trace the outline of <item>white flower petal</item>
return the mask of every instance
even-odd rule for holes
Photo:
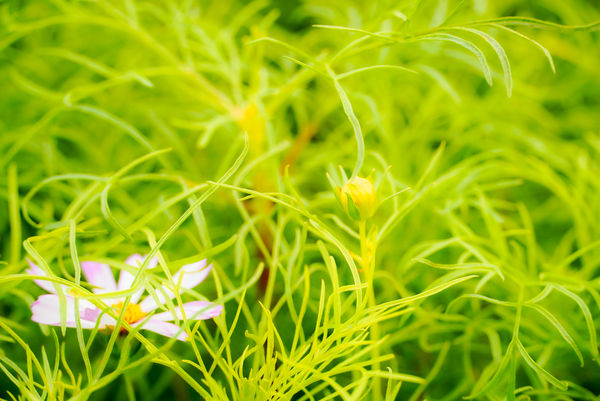
[[[125,264],[135,267],[141,267],[141,266],[147,257],[147,255],[133,254],[127,258],[125,262]],[[155,256],[148,262],[147,269],[151,270],[155,268],[158,264],[158,258]]]
[[[219,305],[206,301],[195,301],[182,304],[187,320],[206,320],[220,315],[223,309],[223,305]],[[168,311],[151,316],[153,320],[166,321],[171,321],[175,320],[175,314],[179,320],[183,320],[183,315],[181,309],[182,308],[176,305],[174,311]]]
[[[60,300],[58,295],[50,294],[41,295],[32,305],[31,308],[33,315],[31,319],[38,323],[57,326],[61,326],[60,309]],[[79,299],[79,310],[81,327],[89,329],[94,328],[96,323],[98,309],[87,300]],[[75,314],[75,302],[73,297],[65,296],[66,306],[66,327],[76,327]]]
[[[139,305],[143,313],[148,313],[156,309],[161,305],[165,303],[167,299],[173,299],[176,295],[164,285],[156,289],[156,295],[157,299],[156,301],[152,295],[147,296]]]
[[[111,269],[109,265],[101,263],[89,261],[85,261],[81,263],[82,270],[87,281],[96,288],[92,289],[94,293],[98,293],[113,292],[117,290],[116,283]]]
[[[120,273],[117,289],[120,291],[130,289],[134,281],[135,275],[123,269]],[[133,254],[125,260],[125,264],[133,267],[138,268],[142,265],[146,257],[139,254]],[[144,292],[144,288],[142,287],[131,296],[130,303],[136,303]],[[154,269],[158,263],[158,259],[154,256],[148,263],[147,269]]]
[[[207,277],[210,272],[212,265],[206,266],[207,261],[205,259],[191,264],[185,265],[173,276],[173,281],[176,285],[181,282],[181,288],[191,289],[195,287],[203,281]]]
[[[188,334],[180,327],[172,323],[161,321],[155,320],[151,318],[150,319],[131,325],[134,327],[140,326],[140,329],[152,331],[167,337],[175,338],[181,341],[186,341]]]
[[[190,289],[195,287],[207,277],[212,267],[213,264],[206,266],[206,259],[201,260],[201,261],[186,265],[173,275],[173,283],[176,287],[178,284],[180,289]],[[152,295],[147,297],[139,304],[143,312],[147,313],[157,308],[161,305],[165,303],[167,299],[172,299],[176,296],[167,286],[163,285],[162,288],[158,288],[156,292],[158,303]]]
[[[30,268],[26,270],[26,273],[32,275],[49,277],[48,276],[45,271],[35,264],[29,260],[27,260],[29,264]],[[40,287],[50,293],[57,293],[54,285],[51,281],[45,280],[37,279],[33,281]],[[64,286],[65,285],[60,285],[63,289],[64,292],[68,291],[68,287]]]

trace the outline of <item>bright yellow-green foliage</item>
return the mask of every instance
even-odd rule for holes
[[[597,400],[600,395],[600,372],[597,333],[600,323],[600,4],[595,0],[282,0],[246,1],[224,0],[3,0],[0,11],[0,400],[382,400]],[[190,335],[185,343],[142,331],[46,327],[31,321],[30,305],[42,292],[25,272],[29,258],[78,297],[99,305],[104,301],[82,280],[80,260],[106,261],[117,273],[130,253],[158,255],[160,269],[143,270],[125,296],[145,287],[151,295],[181,266],[207,257],[215,268],[203,283],[162,308],[174,310],[180,302],[209,299],[225,306],[215,320],[179,322]],[[376,196],[340,199],[345,183],[371,178]]]

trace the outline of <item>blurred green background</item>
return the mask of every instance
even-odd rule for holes
[[[459,399],[470,394],[483,399],[544,399],[595,399],[600,393],[597,340],[600,294],[600,74],[600,4],[596,1],[518,0],[294,1],[8,1],[0,2],[0,261],[5,280],[0,282],[1,320],[33,347],[52,347],[55,341],[31,321],[28,306],[40,292],[30,280],[12,277],[26,268],[24,242],[27,238],[56,271],[68,278],[74,271],[70,258],[69,221],[78,224],[77,246],[81,257],[122,260],[132,252],[148,252],[149,233],[159,238],[201,193],[207,182],[219,180],[242,150],[246,132],[249,140],[248,156],[229,184],[267,194],[285,194],[322,221],[341,247],[324,238],[304,214],[262,198],[240,201],[246,193],[220,188],[170,236],[160,250],[168,262],[209,254],[222,285],[206,284],[202,294],[212,300],[250,283],[243,302],[238,293],[225,304],[229,314],[223,321],[231,325],[240,301],[248,304],[227,348],[234,360],[267,331],[265,321],[271,321],[286,345],[292,341],[298,317],[284,306],[268,318],[259,301],[268,309],[280,303],[301,306],[303,285],[287,287],[303,277],[304,266],[313,270],[304,342],[308,344],[314,331],[322,279],[329,296],[331,272],[317,242],[322,239],[334,258],[342,285],[354,282],[340,249],[359,253],[355,224],[342,211],[325,174],[341,165],[349,175],[358,157],[355,136],[327,68],[331,68],[349,99],[364,136],[365,154],[361,176],[373,175],[382,203],[371,223],[378,231],[376,269],[372,285],[378,305],[398,300],[472,273],[479,275],[414,305],[412,312],[374,324],[383,339],[378,352],[390,356],[379,368],[426,378],[424,384],[405,383],[396,394],[383,381],[352,388],[352,398],[305,380],[315,399],[377,399]],[[168,368],[147,363],[137,374],[125,372],[126,387],[118,376],[90,395],[94,399],[197,399],[194,390]],[[223,370],[214,374],[215,383],[236,382],[214,399],[310,399],[287,388],[268,397],[246,387],[274,390],[274,384],[242,371],[240,379]],[[9,360],[28,373],[25,352],[0,331],[2,366],[14,370]],[[74,332],[63,338],[57,330],[75,376],[84,370]],[[519,342],[550,377],[532,367],[511,344],[520,315]],[[222,339],[214,322],[202,328],[209,348],[219,349]],[[334,376],[342,386],[349,385],[375,364]],[[179,344],[167,352],[173,360],[194,359],[192,348]],[[120,174],[118,170],[151,151],[171,149]],[[19,394],[18,387],[0,373],[0,389]],[[89,351],[92,360],[103,347],[100,337]],[[251,281],[261,261],[267,266],[260,279]],[[520,306],[542,294],[537,308]],[[286,376],[277,363],[272,377]],[[351,321],[350,300],[342,312]],[[570,382],[567,391],[553,379]],[[253,367],[267,364],[257,355]],[[64,399],[78,392],[66,387]],[[313,336],[324,341],[327,331]],[[486,82],[486,65],[493,85]]]

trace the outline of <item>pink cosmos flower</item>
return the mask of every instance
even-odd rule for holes
[[[184,342],[188,336],[180,326],[170,322],[177,319],[182,321],[185,313],[186,320],[206,320],[217,316],[222,312],[223,306],[204,301],[188,302],[171,310],[154,314],[150,314],[169,300],[175,299],[174,286],[166,284],[155,291],[156,298],[151,295],[146,296],[142,301],[138,303],[144,291],[144,287],[133,294],[123,314],[123,320],[133,327],[152,331],[168,337],[174,337]],[[99,294],[126,290],[132,287],[134,275],[126,270],[121,270],[117,283],[109,265],[96,262],[88,261],[80,263],[83,273],[89,284],[93,286],[93,292]],[[36,284],[50,293],[38,297],[31,307],[33,321],[43,324],[57,326],[61,325],[59,297],[54,286],[50,281],[35,279]],[[82,329],[92,329],[96,326],[100,329],[113,329],[116,325],[116,320],[87,300],[79,298],[79,319]],[[173,275],[173,284],[181,291],[195,287],[207,277],[212,267],[204,260],[186,265]],[[75,300],[76,292],[68,286],[61,285],[66,299],[66,327],[76,327]],[[101,299],[118,316],[122,313],[125,297]],[[145,259],[143,255],[133,254],[124,263],[138,269]],[[29,275],[48,276],[40,267],[29,261],[30,269],[25,270]],[[148,262],[148,270],[157,266],[157,260],[154,258]],[[123,326],[121,330],[126,330]]]

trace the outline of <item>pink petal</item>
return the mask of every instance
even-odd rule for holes
[[[31,306],[31,310],[33,314],[31,319],[35,322],[48,325],[61,326],[60,309],[60,300],[58,296],[53,294],[46,294],[39,297]],[[98,309],[87,300],[79,299],[79,310],[81,327],[89,329],[94,328],[96,324],[97,314]],[[73,297],[65,296],[66,306],[66,327],[76,327],[75,318],[75,303]]]
[[[180,289],[190,289],[195,287],[207,277],[212,267],[213,264],[206,266],[206,259],[201,260],[201,261],[186,265],[173,275],[173,283],[168,287],[179,286]],[[172,299],[176,296],[167,286],[163,285],[162,287],[157,289],[156,293],[158,300],[158,304],[152,296],[146,297],[140,304],[142,311],[146,313],[156,309],[159,306],[165,303],[167,299]]]
[[[125,264],[135,267],[141,267],[141,266],[147,257],[147,255],[133,254],[126,259]],[[148,269],[155,269],[158,264],[158,259],[155,255],[148,263],[147,268]]]
[[[80,264],[84,274],[88,282],[94,286],[93,292],[98,293],[113,292],[117,289],[114,277],[111,269],[109,265],[101,263],[89,261],[85,261]]]
[[[156,295],[158,302],[154,299],[152,295],[147,296],[139,305],[143,313],[148,313],[158,308],[158,306],[164,304],[167,299],[173,299],[176,295],[171,291],[164,285],[156,289]]]
[[[32,275],[49,277],[48,276],[45,271],[35,264],[28,259],[27,258],[30,268],[26,269],[26,273]],[[53,283],[51,281],[36,279],[33,281],[40,287],[50,293],[57,293]],[[63,291],[67,291],[67,286],[61,285]]]
[[[132,327],[140,326],[141,329],[146,330],[152,331],[157,333],[171,338],[175,338],[181,341],[186,341],[188,335],[181,327],[174,324],[162,321],[155,320],[152,318],[148,319],[148,320],[133,324]]]
[[[189,302],[182,305],[187,319],[190,320],[204,320],[219,316],[223,309],[224,306],[204,301],[192,301],[194,302]],[[176,315],[178,320],[183,320],[183,315],[180,306],[175,306],[174,311],[168,311],[151,316],[153,320],[166,321],[172,321],[175,319],[174,315]]]
[[[130,272],[125,270],[121,270],[117,287],[118,290],[121,291],[129,289],[132,285],[134,281],[135,276]],[[125,264],[136,268],[140,267],[146,258],[146,257],[139,254],[132,254],[125,262]],[[138,301],[145,289],[142,287],[131,296],[130,302],[135,303]],[[153,269],[158,265],[158,260],[155,256],[148,262],[147,269]]]
[[[208,275],[213,265],[206,266],[207,262],[206,259],[201,260],[201,261],[186,265],[181,268],[173,277],[173,281],[177,286],[180,281],[182,288],[190,289],[195,287],[203,281]]]

